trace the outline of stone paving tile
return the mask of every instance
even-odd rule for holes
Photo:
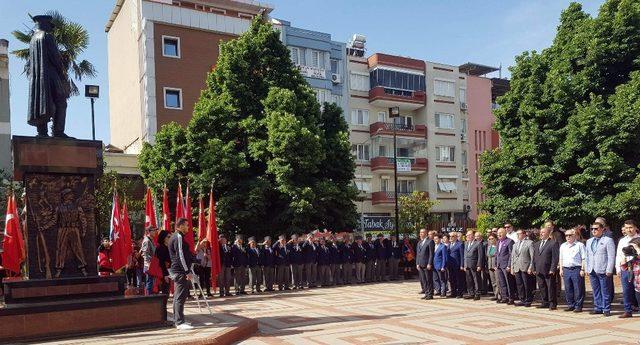
[[[623,320],[617,318],[620,308],[615,308],[614,317],[592,316],[586,312],[579,314],[543,309],[516,307],[495,303],[484,297],[481,301],[436,298],[429,301],[420,300],[418,281],[406,281],[298,291],[282,293],[253,295],[215,300],[215,309],[255,319],[260,323],[258,335],[239,343],[245,345],[272,344],[360,344],[364,345],[385,344],[597,344],[638,344],[640,340],[640,317]]]

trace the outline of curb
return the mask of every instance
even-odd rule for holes
[[[256,334],[258,330],[258,321],[249,318],[239,317],[244,319],[229,329],[215,335],[215,337],[195,340],[191,340],[175,342],[170,342],[167,344],[178,345],[228,345],[245,340]]]

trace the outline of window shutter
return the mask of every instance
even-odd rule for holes
[[[436,113],[435,116],[436,127],[441,127],[441,123],[440,114],[438,113]]]
[[[451,147],[449,148],[450,150],[449,155],[449,160],[450,162],[454,162],[455,160],[454,161],[455,153],[455,147]]]
[[[439,147],[436,147],[436,161],[442,161],[442,156],[441,151],[442,151],[441,149],[443,148]]]

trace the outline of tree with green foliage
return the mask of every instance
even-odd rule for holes
[[[72,96],[80,94],[74,80],[81,81],[83,77],[96,77],[96,71],[92,63],[86,60],[80,60],[79,57],[85,51],[89,44],[89,34],[87,30],[78,23],[72,22],[56,11],[50,11],[45,14],[52,16],[52,22],[54,25],[53,34],[61,54],[63,65],[68,73]],[[27,45],[30,44],[31,38],[34,33],[34,29],[30,29],[23,31],[16,30],[11,34],[19,41]],[[28,61],[29,55],[29,47],[12,51],[12,54],[23,60]],[[25,64],[24,73],[28,73],[28,65]]]
[[[417,235],[420,229],[425,228],[437,218],[431,213],[431,209],[437,204],[437,201],[431,200],[426,192],[415,191],[410,194],[400,196],[399,203],[399,231],[405,234],[413,234]]]
[[[218,204],[216,209],[222,231],[233,234],[237,232],[250,233],[258,236],[282,232],[307,231],[318,227],[340,231],[355,226],[357,219],[355,207],[352,201],[357,197],[357,191],[352,183],[354,163],[348,139],[348,127],[339,108],[326,102],[321,108],[312,90],[291,61],[289,51],[279,39],[279,33],[260,17],[255,19],[247,32],[238,38],[221,44],[221,51],[215,69],[207,75],[206,86],[195,106],[193,118],[185,129],[174,124],[163,126],[156,136],[154,144],[145,144],[139,159],[140,168],[146,183],[158,190],[165,183],[173,188],[179,178],[188,178],[194,190],[207,191],[212,185]]]
[[[517,226],[541,225],[545,219],[555,219],[561,227],[590,222],[597,216],[603,216],[615,222],[627,217],[638,216],[640,201],[630,196],[630,191],[640,189],[640,107],[640,2],[633,0],[608,0],[601,7],[595,19],[583,12],[581,5],[574,2],[562,13],[556,36],[551,46],[541,52],[526,52],[516,58],[516,65],[510,68],[512,75],[510,91],[497,100],[501,107],[495,111],[496,127],[501,137],[501,148],[482,154],[480,172],[485,188],[486,201],[480,207],[490,214],[489,223],[498,223],[510,218]]]

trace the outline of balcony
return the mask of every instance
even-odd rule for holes
[[[426,94],[422,91],[414,91],[394,89],[381,86],[377,86],[369,89],[369,103],[377,107],[386,108],[396,106],[400,107],[401,110],[416,110],[426,105]]]
[[[379,156],[380,157],[375,157],[370,160],[371,168],[372,173],[389,173],[394,171],[394,161],[393,157],[389,157]],[[411,171],[398,171],[398,174],[405,175],[419,175],[427,172],[428,162],[427,158],[397,157],[400,159],[409,159],[411,163]]]
[[[410,137],[414,137],[423,139],[426,138],[426,134],[427,134],[425,125],[411,125],[395,124],[397,136]],[[378,135],[393,135],[394,123],[377,122],[370,125],[370,134],[372,137]]]
[[[391,206],[395,206],[395,193],[392,191],[388,192],[382,191],[377,192],[373,192],[371,195],[372,205]],[[398,196],[400,197],[404,195],[409,195],[409,192],[398,192]]]

